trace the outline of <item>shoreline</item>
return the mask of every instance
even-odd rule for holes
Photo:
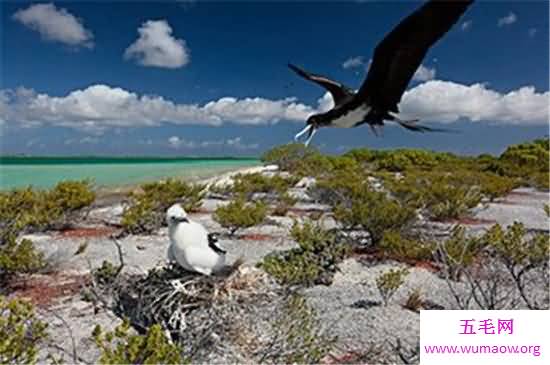
[[[231,181],[232,177],[238,174],[248,174],[267,171],[272,171],[276,169],[276,165],[263,165],[261,164],[257,166],[250,166],[234,168],[228,168],[228,170],[219,172],[213,176],[205,177],[197,176],[189,178],[183,178],[182,180],[192,183],[199,184],[204,184],[207,188],[214,184],[215,185],[224,185]],[[128,196],[128,194],[137,189],[142,183],[136,183],[111,186],[99,186],[94,190],[96,193],[96,197],[93,205],[96,207],[103,207],[120,203]],[[164,178],[153,181],[163,181],[168,178]],[[174,176],[172,178],[180,178],[182,177]]]
[[[6,165],[0,164],[0,191],[5,192],[12,190],[30,187],[38,190],[49,189],[62,181],[89,180],[94,190],[100,195],[122,193],[127,193],[143,183],[152,182],[173,178],[191,182],[200,181],[242,168],[256,167],[262,164],[260,160],[240,160],[192,162],[157,163],[145,164],[123,163],[119,165],[113,164],[89,164],[17,165]]]

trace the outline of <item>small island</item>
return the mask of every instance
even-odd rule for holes
[[[0,362],[21,362],[120,363],[164,362],[169,363],[419,363],[419,311],[443,309],[548,309],[549,197],[549,140],[545,138],[508,147],[500,156],[466,156],[416,149],[381,150],[355,149],[334,157],[296,143],[276,147],[262,155],[262,165],[243,168],[196,182],[174,178],[145,183],[115,195],[99,189],[90,181],[63,181],[49,189],[17,188],[0,193],[0,248],[1,312],[13,324],[0,323],[0,329],[15,346],[9,353],[0,351]],[[166,264],[166,251],[169,244],[164,216],[167,208],[177,202],[210,232],[218,233],[219,243],[227,251],[228,271],[208,278]]]

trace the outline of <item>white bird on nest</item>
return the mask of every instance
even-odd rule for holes
[[[186,270],[200,273],[205,275],[209,275],[223,268],[225,263],[225,257],[226,251],[221,248],[216,244],[218,240],[215,234],[209,234],[205,228],[199,223],[189,219],[185,211],[180,204],[175,204],[166,211],[166,217],[169,229],[169,235],[171,243],[168,249],[168,261],[172,262],[176,262]]]

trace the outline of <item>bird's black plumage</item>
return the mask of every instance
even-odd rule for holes
[[[219,254],[226,254],[226,251],[221,248],[217,245],[215,244],[218,242],[218,238],[217,234],[213,233],[209,233],[207,237],[208,237],[208,244],[210,248],[214,251]]]
[[[309,130],[310,140],[315,129],[325,126],[352,127],[367,123],[371,126],[382,126],[384,120],[395,121],[405,128],[416,132],[437,131],[443,130],[418,125],[415,121],[403,121],[390,113],[399,113],[398,105],[406,88],[431,46],[441,38],[458,20],[474,0],[430,0],[400,22],[375,48],[373,59],[366,77],[357,93],[340,83],[320,75],[316,75],[290,64],[290,68],[302,77],[320,85],[330,92],[336,105],[327,112],[314,115],[308,118],[307,126],[297,137]]]
[[[408,84],[424,58],[429,48],[445,34],[458,20],[473,0],[453,1],[446,1],[436,0],[429,1],[399,23],[377,46],[374,52],[374,56],[366,78],[358,92],[358,96],[369,100],[371,104],[379,108],[387,109],[394,112],[398,112],[397,105]]]
[[[323,87],[332,95],[334,102],[336,106],[341,104],[348,100],[354,96],[354,91],[350,88],[336,81],[332,80],[327,77],[310,73],[294,65],[289,63],[288,66],[299,75],[306,79],[316,83]]]

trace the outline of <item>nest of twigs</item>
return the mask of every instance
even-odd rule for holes
[[[129,277],[116,291],[115,297],[116,307],[120,315],[127,317],[136,329],[144,331],[153,324],[160,324],[169,335],[172,341],[180,346],[185,357],[194,361],[219,362],[239,362],[266,359],[277,355],[272,353],[271,344],[282,341],[274,339],[275,333],[273,325],[285,310],[290,294],[264,272],[256,268],[239,266],[217,276],[203,276],[187,272],[177,267],[170,267],[151,270],[146,277]]]

